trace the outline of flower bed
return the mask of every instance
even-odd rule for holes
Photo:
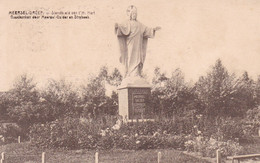
[[[157,122],[143,122],[122,124],[120,128],[109,126],[99,123],[96,121],[81,121],[79,118],[67,118],[58,120],[53,122],[42,125],[38,124],[31,127],[30,136],[32,143],[38,146],[52,148],[81,149],[111,149],[115,148],[120,149],[134,150],[149,149],[165,149],[170,148],[195,152],[199,152],[202,156],[215,157],[217,148],[221,150],[223,156],[225,156],[243,153],[243,148],[240,146],[238,141],[232,140],[216,139],[219,133],[203,136],[203,132],[198,130],[197,126],[192,127],[192,129],[186,124],[181,121],[169,121],[169,120]],[[225,128],[220,131],[226,131]]]

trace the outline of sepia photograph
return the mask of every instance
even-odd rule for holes
[[[260,0],[106,0],[0,0],[0,163],[202,163],[260,163]]]

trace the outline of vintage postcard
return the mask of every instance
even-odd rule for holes
[[[241,160],[259,161],[260,129],[260,0],[114,0],[0,0],[0,141],[1,163],[19,162],[90,162],[215,162]]]

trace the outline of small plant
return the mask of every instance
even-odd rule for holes
[[[26,137],[25,133],[23,133],[21,128],[18,125],[14,124],[9,124],[3,125],[4,124],[0,125],[0,142],[3,144],[17,142],[18,135],[19,136],[20,136],[24,138]]]
[[[224,156],[228,156],[233,155],[242,154],[243,152],[244,151],[242,146],[240,146],[238,142],[232,141],[230,140],[226,142],[222,141],[217,141],[216,139],[212,138],[208,139],[202,136],[197,136],[199,137],[195,137],[191,140],[187,140],[185,143],[185,149],[188,151],[198,152],[203,156],[212,157],[212,158],[216,157],[216,150],[219,149],[220,149],[222,155]]]

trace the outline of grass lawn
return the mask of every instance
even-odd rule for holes
[[[41,153],[46,151],[46,162],[49,163],[94,163],[94,159],[95,151],[83,150],[46,150],[40,149],[33,147],[28,143],[23,143],[17,144],[9,144],[4,146],[0,146],[0,152],[6,152],[6,163],[41,163]],[[162,154],[162,163],[208,163],[208,161],[198,158],[193,157],[185,154],[179,151],[171,149],[155,150],[142,150],[138,151],[128,150],[120,150],[114,149],[116,150],[99,151],[99,162],[102,163],[157,163],[157,154],[160,150]]]

